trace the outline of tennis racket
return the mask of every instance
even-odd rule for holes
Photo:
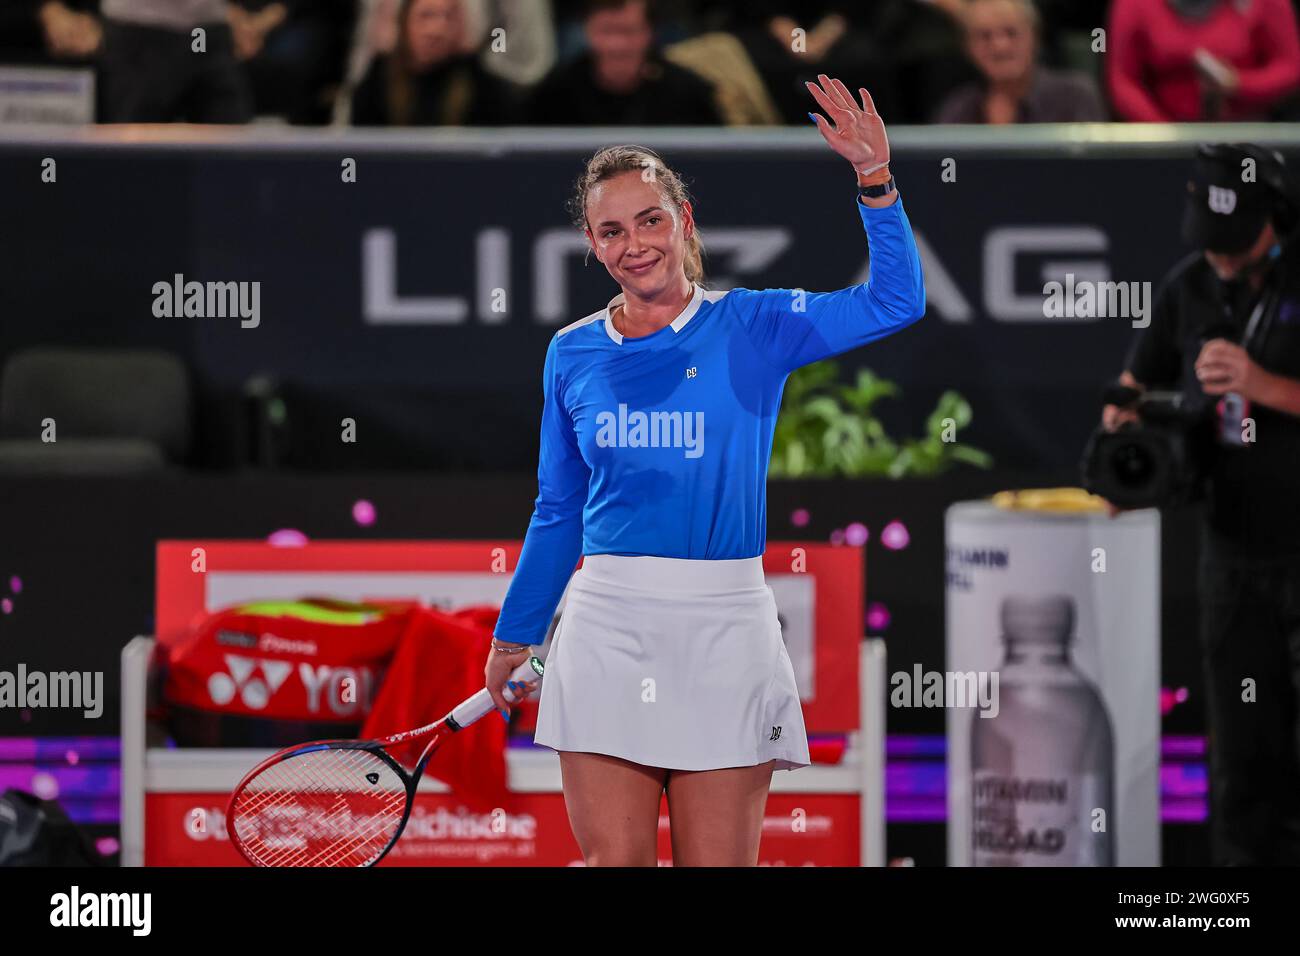
[[[252,865],[269,867],[368,867],[377,864],[400,838],[408,819],[420,778],[430,758],[446,735],[462,730],[496,708],[486,687],[461,703],[441,719],[429,725],[376,740],[326,740],[297,745],[275,753],[252,769],[234,789],[227,808],[226,829],[233,844]],[[507,686],[502,693],[512,704],[540,686],[544,663],[533,656],[514,671],[509,680],[522,683],[525,689],[516,694]],[[413,771],[409,773],[387,749],[428,737],[429,741]]]

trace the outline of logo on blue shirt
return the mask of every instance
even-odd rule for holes
[[[617,413],[603,410],[594,417],[598,427],[596,442],[599,447],[642,448],[684,448],[684,458],[693,459],[702,457],[704,440],[704,415],[702,411],[691,412],[635,411],[629,412],[626,404],[620,402]]]

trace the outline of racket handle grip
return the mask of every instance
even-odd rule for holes
[[[457,706],[450,715],[457,725],[463,728],[483,717],[495,708],[490,692],[484,688]],[[531,657],[512,672],[508,680],[520,682],[540,684],[543,673],[543,664],[537,657]],[[503,696],[512,704],[528,695],[517,695],[506,686],[503,690]]]

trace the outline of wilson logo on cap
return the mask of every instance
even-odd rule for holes
[[[1237,195],[1234,190],[1218,186],[1210,185],[1208,189],[1208,206],[1211,211],[1225,215],[1230,215],[1236,207],[1237,201]]]

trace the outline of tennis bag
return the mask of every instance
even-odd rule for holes
[[[166,649],[163,691],[168,728],[179,746],[282,746],[305,739],[354,735],[367,718],[391,657],[411,625],[419,606],[413,603],[368,604],[312,599],[298,601],[245,603],[202,615],[183,640]]]
[[[163,690],[167,729],[179,747],[280,748],[312,740],[384,737],[434,721],[481,687],[495,609],[473,608],[453,615],[414,603],[360,605],[328,600],[243,604],[201,616],[185,639],[166,650]],[[506,722],[484,719],[438,748],[425,773],[444,782],[471,808],[484,813],[508,801],[505,758]],[[419,744],[413,752],[395,754],[410,764],[418,757]]]

